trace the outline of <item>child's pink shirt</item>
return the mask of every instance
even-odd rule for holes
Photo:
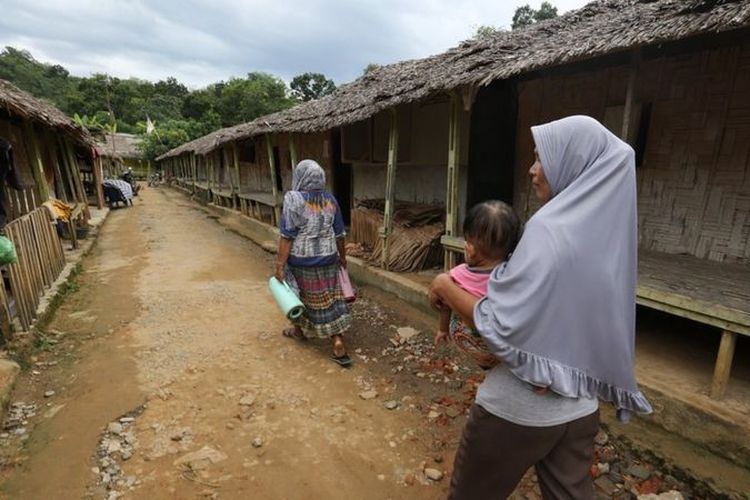
[[[449,273],[454,282],[460,287],[471,294],[479,298],[484,297],[487,293],[488,282],[491,274],[491,270],[473,270],[465,263],[452,268]]]

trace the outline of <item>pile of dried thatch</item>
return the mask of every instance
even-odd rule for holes
[[[414,272],[442,265],[442,251],[439,240],[445,229],[443,220],[445,208],[407,202],[399,201],[395,202],[393,232],[389,240],[389,258],[387,264],[389,270],[399,272]],[[370,262],[379,264],[382,260],[383,242],[380,236],[380,231],[384,223],[384,200],[364,200],[351,213],[351,238],[362,246],[366,253],[363,257]]]

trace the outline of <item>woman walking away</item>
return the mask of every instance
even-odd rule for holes
[[[535,466],[544,499],[591,499],[594,495],[590,468],[593,456],[593,441],[599,426],[598,399],[614,403],[622,422],[633,412],[651,413],[651,406],[637,386],[634,373],[635,301],[637,250],[636,187],[633,150],[594,119],[586,116],[574,116],[532,128],[537,157],[529,172],[536,196],[545,204],[528,222],[518,245],[505,268],[499,267],[492,272],[486,297],[477,299],[453,283],[449,276],[440,275],[432,285],[431,299],[450,307],[475,326],[492,353],[502,362],[489,373],[479,388],[456,455],[450,498],[477,500],[507,498],[530,466]]]
[[[333,360],[341,366],[350,366],[352,362],[346,351],[342,335],[350,328],[351,316],[337,278],[339,266],[346,268],[345,241],[345,229],[339,205],[334,196],[326,190],[326,179],[324,171],[317,162],[307,159],[300,162],[293,171],[293,187],[284,197],[282,218],[280,226],[281,235],[275,273],[275,277],[280,281],[285,280],[299,291],[300,299],[306,307],[305,313],[292,327],[285,330],[283,335],[301,340],[309,337],[330,338],[333,344]]]

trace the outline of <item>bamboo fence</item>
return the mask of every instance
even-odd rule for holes
[[[8,223],[5,229],[6,236],[15,244],[18,261],[5,267],[7,273],[2,274],[8,278],[9,287],[0,286],[0,312],[3,316],[2,324],[4,337],[8,340],[10,333],[10,325],[17,317],[24,331],[28,329],[37,315],[37,311],[41,298],[59,276],[65,265],[65,257],[62,245],[47,209],[40,207]]]

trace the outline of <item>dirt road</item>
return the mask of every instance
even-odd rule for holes
[[[451,419],[433,399],[452,391],[464,406],[472,398],[460,392],[466,388],[449,376],[457,368],[440,366],[438,372],[403,370],[402,349],[388,342],[399,326],[426,327],[414,316],[407,320],[366,297],[355,306],[356,322],[348,344],[357,364],[347,371],[328,361],[328,344],[292,341],[278,334],[286,324],[265,289],[271,258],[242,237],[223,228],[184,197],[169,190],[147,190],[132,209],[113,210],[78,280],[78,291],[70,295],[45,330],[50,341],[20,381],[13,401],[38,401],[31,436],[6,458],[6,479],[2,492],[12,498],[108,498],[113,490],[128,498],[444,498],[450,477],[434,482],[423,474],[425,467],[447,472],[463,418]]]
[[[436,319],[408,308],[391,296],[365,288],[353,308],[354,323],[347,341],[356,366],[344,370],[328,360],[330,345],[317,341],[298,342],[279,335],[285,323],[265,288],[273,258],[220,223],[186,197],[169,189],[149,189],[128,209],[115,210],[109,216],[94,247],[50,323],[41,325],[32,340],[8,346],[9,354],[25,364],[0,429],[0,499],[232,498],[293,499],[445,499],[454,452],[481,373],[452,347],[433,348],[431,334]],[[690,498],[715,497],[703,483],[695,490],[673,477],[681,471],[645,461],[624,444],[603,435],[598,438],[592,470],[599,499],[678,490]],[[531,472],[510,498],[532,500],[541,498]]]

